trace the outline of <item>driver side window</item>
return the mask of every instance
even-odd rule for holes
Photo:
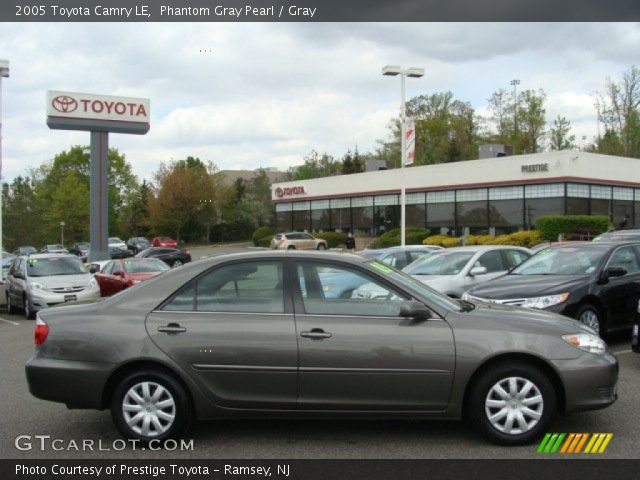
[[[623,268],[628,274],[640,271],[640,265],[636,254],[631,246],[628,246],[617,249],[612,255],[607,266],[608,268],[615,267]]]
[[[306,314],[327,315],[372,316],[399,316],[400,306],[408,297],[386,286],[382,281],[355,268],[311,262],[298,262],[296,268],[297,280],[299,285]]]

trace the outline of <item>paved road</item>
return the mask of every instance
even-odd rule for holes
[[[244,458],[248,459],[281,458],[530,458],[536,458],[535,446],[505,448],[493,446],[460,422],[415,421],[288,421],[276,420],[199,422],[190,432],[194,447],[192,451],[135,451],[129,448],[123,451],[96,451],[100,440],[103,448],[108,448],[119,438],[107,412],[68,410],[63,405],[38,400],[29,394],[24,375],[23,365],[33,352],[33,321],[27,321],[22,316],[0,313],[0,458]],[[558,418],[552,429],[558,432],[612,432],[614,436],[606,452],[598,458],[640,458],[640,356],[630,352],[628,338],[620,337],[610,342],[620,361],[619,401],[608,409]],[[94,441],[94,451],[20,451],[13,444],[18,435],[47,435],[64,440],[64,447],[72,440],[79,443],[86,439]],[[232,252],[247,247],[224,247],[226,248],[192,249],[193,256]],[[33,438],[34,447],[39,443]]]

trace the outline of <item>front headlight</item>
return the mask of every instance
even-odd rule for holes
[[[464,292],[461,298],[462,300],[467,301],[471,301],[472,299],[471,295],[470,295],[466,292]]]
[[[564,293],[560,294],[546,296],[526,298],[522,306],[528,308],[532,308],[543,309],[563,302],[567,300],[569,293]]]
[[[97,287],[98,284],[95,278],[93,278],[89,281],[88,286],[90,288]]]
[[[44,285],[38,282],[31,282],[30,285],[32,289],[46,291],[48,290]]]
[[[587,333],[581,333],[579,334],[571,334],[562,336],[562,339],[573,346],[586,352],[597,354],[604,354],[607,349],[606,343],[601,338],[596,335]]]

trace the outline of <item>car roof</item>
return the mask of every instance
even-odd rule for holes
[[[74,255],[66,253],[34,253],[36,254],[26,255],[21,255],[22,258],[36,259],[57,258],[64,257],[75,258],[79,258],[75,255]]]
[[[448,248],[444,250],[439,250],[432,253],[437,253],[449,251],[460,251],[475,252],[496,250],[511,249],[517,249],[523,251],[529,251],[527,248],[519,246],[513,245],[472,245],[470,246],[464,246],[454,247]]]

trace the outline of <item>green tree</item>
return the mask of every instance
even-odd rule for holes
[[[570,134],[571,130],[571,124],[565,117],[558,115],[549,130],[550,140],[550,149],[553,151],[566,150],[576,148],[575,139],[575,135]]]
[[[342,157],[342,163],[341,172],[343,175],[348,174],[359,173],[364,172],[365,167],[364,160],[358,151],[357,146],[353,154],[350,150]]]
[[[28,176],[17,176],[11,184],[3,184],[3,247],[7,250],[11,250],[21,245],[39,245],[38,230],[38,226],[40,219],[40,215],[35,206],[35,191],[32,179]]]
[[[313,150],[304,158],[304,164],[295,169],[293,168],[289,169],[289,178],[293,180],[300,180],[324,177],[338,175],[341,173],[342,163],[326,153],[320,155],[317,151]]]
[[[545,103],[546,99],[546,94],[541,88],[538,92],[531,90],[526,90],[520,93],[518,97],[517,115],[518,133],[516,140],[516,147],[519,153],[536,153],[540,151],[541,147],[541,142],[545,135],[546,115]]]

